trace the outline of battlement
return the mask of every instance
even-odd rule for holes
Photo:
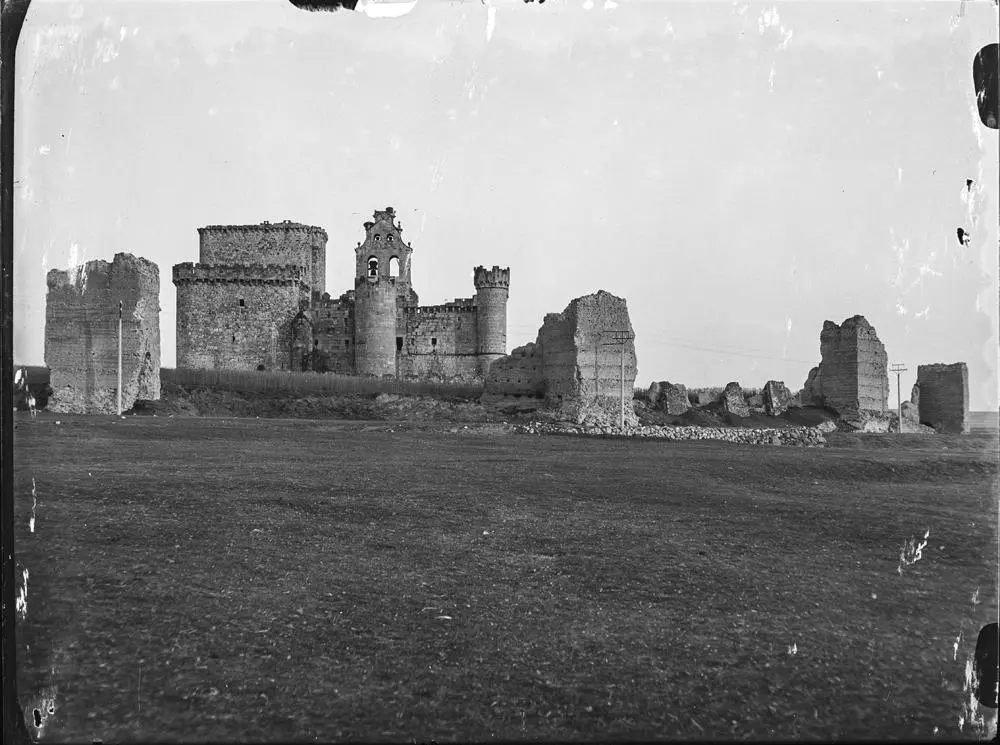
[[[489,270],[482,266],[477,266],[474,271],[474,285],[476,289],[489,288],[509,288],[510,269],[496,266]]]
[[[249,266],[233,265],[210,265],[187,262],[173,266],[173,284],[190,283],[232,283],[254,285],[299,283],[304,286],[308,286],[309,272],[306,268],[293,265],[281,265],[273,264]]]
[[[404,314],[423,314],[446,313],[477,313],[478,307],[470,303],[457,301],[454,303],[449,303],[441,305],[429,306],[421,306],[403,307]]]
[[[287,220],[276,223],[265,221],[256,225],[211,225],[198,228],[199,236],[208,233],[254,233],[276,231],[281,230],[311,233],[321,236],[324,241],[328,241],[328,235],[322,227],[308,225]]]

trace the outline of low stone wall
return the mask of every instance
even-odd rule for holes
[[[551,423],[533,422],[526,425],[517,425],[514,431],[525,434],[563,434],[585,436],[621,436],[648,439],[661,439],[674,441],[697,440],[713,440],[752,445],[777,445],[807,447],[825,447],[826,439],[822,431],[813,427],[791,428],[724,428],[692,427],[666,427],[648,426],[626,427],[624,431],[615,427],[586,427],[564,423]]]

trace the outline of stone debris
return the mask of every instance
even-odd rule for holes
[[[680,415],[688,411],[691,407],[688,392],[684,385],[670,383],[666,381],[652,382],[646,396],[649,404],[652,409],[665,412],[670,415]]]
[[[742,390],[738,382],[730,382],[725,388],[720,398],[723,413],[738,417],[745,418],[750,416],[750,410],[747,404]]]
[[[965,362],[950,364],[940,364],[919,365],[917,371],[916,396],[918,403],[919,423],[932,427],[939,433],[967,434],[970,430],[968,369]]]
[[[823,432],[819,427],[781,428],[729,428],[653,426],[643,425],[627,427],[623,430],[613,426],[587,427],[565,423],[553,423],[533,422],[526,425],[515,425],[514,432],[533,435],[554,434],[589,436],[611,436],[658,439],[676,441],[699,440],[713,440],[752,445],[771,445],[813,447],[824,447],[827,442]]]

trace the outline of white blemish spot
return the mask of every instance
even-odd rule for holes
[[[584,10],[590,10],[594,8],[594,4],[593,0],[585,0],[585,1],[582,6]]]
[[[911,538],[905,542],[900,554],[900,562],[897,571],[901,576],[903,567],[914,564],[922,558],[922,550],[926,545],[931,531],[927,530],[921,543],[917,544],[915,539]]]
[[[776,70],[774,65],[772,62],[768,79],[769,90],[773,93],[774,87],[774,79],[776,74]]]
[[[25,567],[22,571],[22,583],[17,595],[15,602],[15,608],[22,621],[26,617],[27,609],[27,601],[29,572]]]
[[[488,3],[488,0],[487,1],[487,13],[486,36],[488,43],[491,39],[494,31],[496,22],[496,8]]]
[[[43,145],[38,148],[38,153],[42,155],[47,155],[51,152],[51,148],[47,145]]]
[[[613,0],[607,0],[604,4],[604,9],[607,11],[613,10],[619,7],[619,4]]]
[[[900,167],[898,168],[897,169],[897,179],[898,183],[902,183],[903,171],[901,167]]]
[[[37,504],[37,496],[35,480],[32,477],[32,497],[33,499],[31,515],[29,519],[29,530],[31,533],[35,533],[36,510]]]
[[[126,37],[128,32],[126,28],[124,26],[120,28],[120,42],[125,40]]]

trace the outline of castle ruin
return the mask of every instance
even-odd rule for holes
[[[625,416],[627,425],[636,425],[638,421],[631,402],[637,367],[633,332],[626,301],[602,290],[597,293],[574,299],[562,313],[547,313],[535,342],[516,349],[508,356],[496,361],[490,369],[485,384],[484,402],[501,403],[533,400],[559,412],[561,417],[581,423],[617,425],[620,417],[622,376],[622,348],[614,339],[614,332],[627,332],[629,336],[624,349]]]
[[[964,362],[950,364],[931,364],[918,366],[916,384],[911,395],[911,402],[916,406],[919,423],[928,426],[941,433],[968,434],[970,430],[969,413],[969,386],[968,367]]]
[[[855,315],[839,325],[830,321],[825,321],[821,334],[821,363],[810,371],[802,392],[802,404],[824,406],[833,410],[844,420],[856,420],[863,416],[862,412],[884,414],[888,409],[889,382],[885,347],[879,340],[874,328],[862,315]]]
[[[159,270],[155,263],[126,253],[118,253],[111,262],[96,260],[66,271],[54,269],[48,272],[44,350],[45,363],[50,371],[50,384],[53,392],[48,405],[50,412],[113,414],[117,412],[119,301],[122,315],[122,411],[132,408],[136,400],[158,400],[160,396]]]
[[[509,268],[474,268],[475,295],[434,306],[421,306],[411,281],[412,246],[402,238],[402,229],[391,206],[374,212],[373,220],[364,223],[365,239],[356,246],[354,286],[335,299],[325,289],[327,233],[321,228],[289,222],[248,226],[211,226],[200,229],[200,262],[179,264],[172,269],[177,293],[177,367],[211,369],[316,371],[368,376],[457,381],[482,380],[493,362],[506,354],[506,309],[509,290]]]

